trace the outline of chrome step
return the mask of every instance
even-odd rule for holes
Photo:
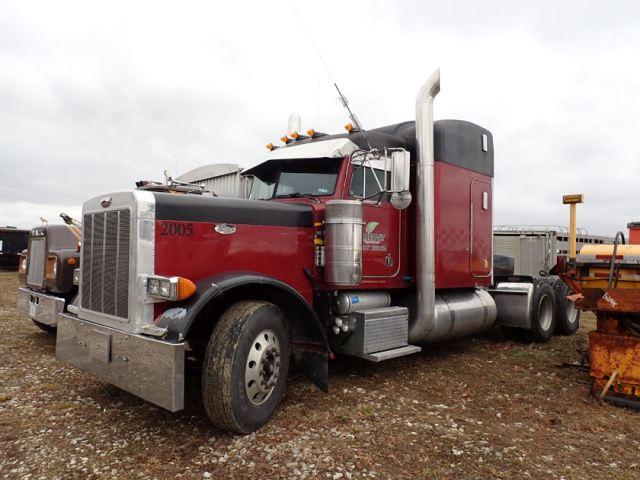
[[[420,352],[421,351],[421,347],[414,345],[406,345],[406,346],[374,353],[357,355],[366,360],[374,362],[379,362]]]

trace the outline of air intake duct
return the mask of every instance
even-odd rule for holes
[[[331,200],[326,203],[325,218],[325,245],[326,251],[325,274],[325,282],[334,285],[356,285],[362,282],[362,249],[363,211],[362,202],[357,200]]]

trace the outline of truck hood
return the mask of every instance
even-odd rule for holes
[[[175,195],[163,193],[154,193],[155,199],[155,220],[165,220],[220,223],[298,227],[313,227],[313,210],[311,206],[295,203],[212,197],[204,197],[196,195]]]

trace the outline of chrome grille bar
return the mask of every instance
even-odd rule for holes
[[[130,211],[125,209],[93,213],[84,215],[82,254],[82,304],[82,308],[121,318],[128,318],[129,266],[130,249],[129,245],[130,235]]]
[[[32,237],[29,245],[28,258],[28,266],[27,283],[31,285],[42,287],[44,282],[45,265],[46,261],[45,254],[45,237]]]

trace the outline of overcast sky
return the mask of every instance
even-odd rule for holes
[[[34,226],[41,215],[53,221],[61,210],[79,217],[82,201],[101,193],[130,189],[138,179],[160,179],[167,168],[176,176],[206,163],[231,162],[248,168],[260,160],[265,144],[284,134],[290,112],[301,114],[303,128],[339,132],[347,121],[328,76],[287,0],[264,2],[134,2],[44,1],[0,0],[0,225]],[[459,118],[477,123],[493,131],[496,153],[495,224],[567,224],[568,211],[560,204],[563,193],[584,193],[586,203],[579,207],[578,222],[592,233],[611,234],[640,216],[640,128],[640,1],[560,1],[344,1],[294,2],[332,71],[366,129],[414,118],[415,94],[431,72],[439,66],[442,74],[441,93],[436,99],[435,118]]]

